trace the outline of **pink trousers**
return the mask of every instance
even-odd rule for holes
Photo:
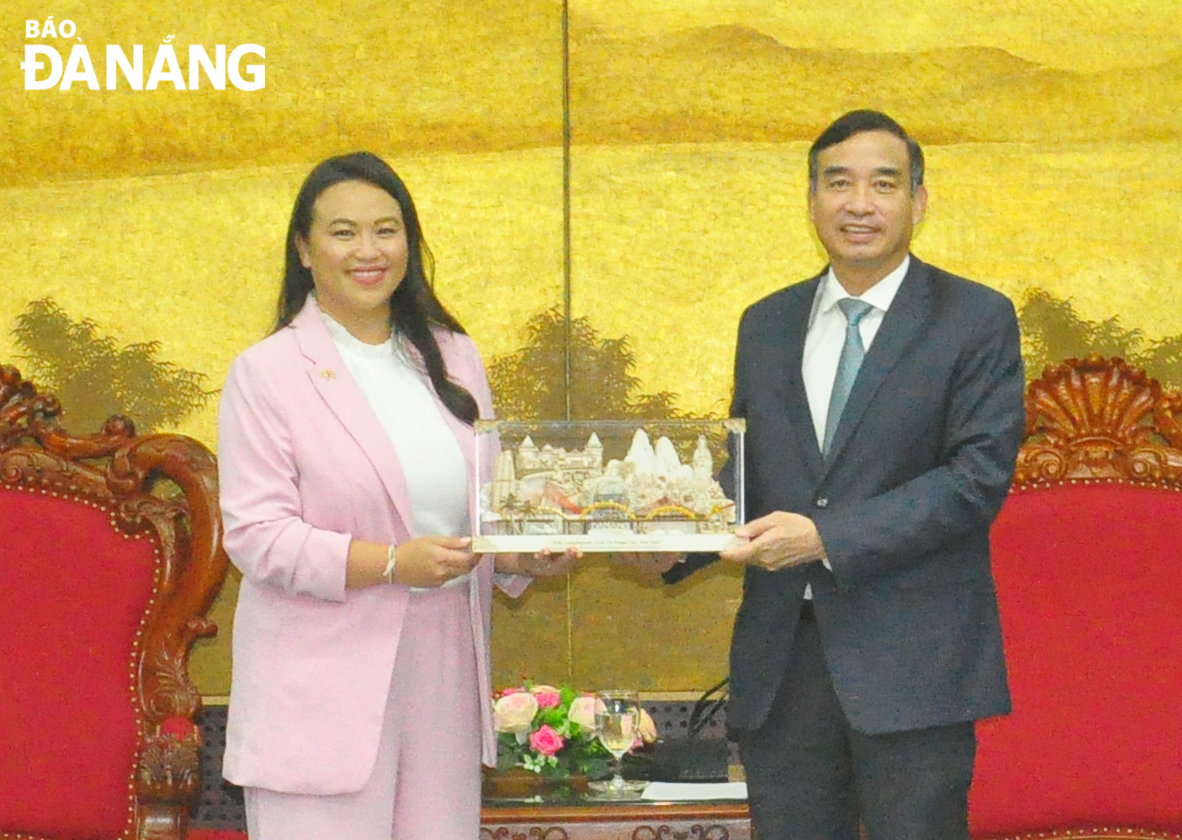
[[[253,840],[476,840],[479,834],[481,742],[479,692],[467,585],[412,594],[399,645],[375,766],[365,786],[357,792],[331,796],[288,794],[260,788],[245,788],[248,835]]]

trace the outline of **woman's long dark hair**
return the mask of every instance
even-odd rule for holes
[[[418,352],[433,387],[450,413],[471,426],[480,413],[475,400],[466,389],[449,379],[444,361],[432,328],[438,326],[455,333],[466,334],[462,326],[440,303],[432,289],[434,259],[423,237],[414,203],[403,181],[382,159],[366,151],[329,158],[316,166],[305,180],[298,193],[287,233],[284,280],[278,303],[275,331],[287,326],[303,307],[314,286],[311,271],[302,265],[296,243],[298,237],[309,237],[314,202],[327,188],[345,181],[359,181],[371,184],[387,192],[400,206],[407,238],[408,254],[406,275],[391,297],[389,322],[394,333],[406,337]]]

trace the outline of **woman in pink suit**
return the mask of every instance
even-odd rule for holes
[[[562,573],[571,556],[476,556],[469,549],[476,417],[491,416],[491,397],[481,359],[459,323],[442,307],[431,289],[432,263],[411,197],[394,170],[369,153],[327,159],[311,172],[297,196],[287,236],[285,275],[275,332],[236,358],[224,386],[219,417],[219,463],[225,549],[243,575],[233,634],[233,674],[223,774],[245,788],[249,835],[254,840],[473,840],[479,834],[480,764],[496,761],[490,706],[489,621],[492,584],[519,595],[530,575]]]

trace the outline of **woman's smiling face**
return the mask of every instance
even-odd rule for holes
[[[389,337],[389,304],[392,294],[405,277],[408,258],[408,242],[401,209],[395,198],[381,188],[364,181],[353,180],[337,183],[323,191],[313,204],[312,221],[308,236],[295,239],[301,262],[311,272],[318,304],[322,310],[344,326],[358,339],[371,344],[381,343]]]

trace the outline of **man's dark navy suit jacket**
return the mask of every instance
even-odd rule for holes
[[[785,669],[806,584],[811,584],[824,652],[841,705],[856,731],[875,734],[944,725],[1007,713],[1010,705],[995,592],[990,568],[989,529],[1007,493],[1024,428],[1024,382],[1017,321],[1012,303],[999,293],[911,258],[909,269],[863,361],[827,460],[820,453],[802,378],[802,353],[812,305],[821,277],[785,288],[750,306],[742,318],[737,346],[732,416],[746,417],[745,483],[748,520],[778,510],[801,513],[814,519],[833,572],[818,562],[775,572],[748,566],[731,646],[731,697],[727,710],[728,725],[751,730],[764,723]],[[693,555],[665,576],[671,583],[714,559],[716,555]],[[734,487],[730,465],[722,471],[724,487]]]

